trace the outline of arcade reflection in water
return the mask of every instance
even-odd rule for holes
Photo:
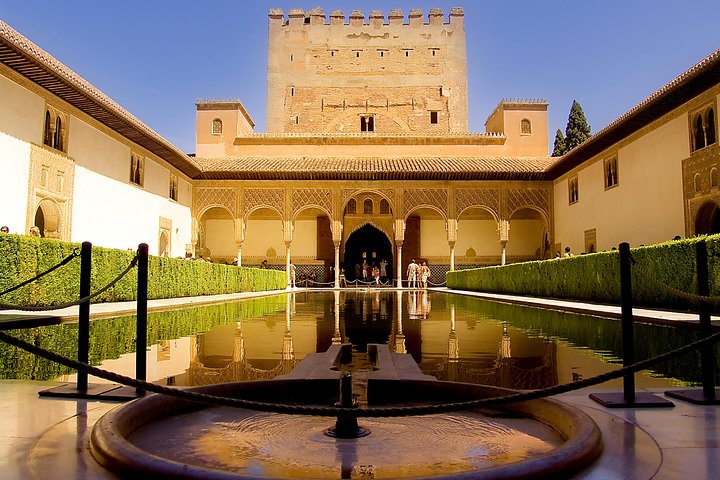
[[[266,379],[287,373],[309,353],[325,351],[331,344],[352,343],[357,351],[365,351],[368,343],[388,344],[395,353],[409,353],[420,365],[424,372],[446,380],[491,384],[514,388],[538,388],[556,384],[558,380],[555,342],[529,337],[521,332],[512,332],[518,343],[512,349],[510,328],[496,319],[487,318],[483,321],[473,312],[458,311],[448,295],[424,291],[391,291],[379,289],[373,290],[287,293],[285,312],[259,318],[245,318],[191,339],[189,366],[186,372],[167,380],[172,384],[202,385],[223,382]]]
[[[411,354],[424,373],[446,380],[494,385],[518,389],[542,388],[599,374],[615,369],[619,323],[598,318],[508,305],[438,292],[379,289],[356,289],[340,291],[299,291],[267,298],[263,316],[250,317],[229,304],[215,310],[196,308],[190,318],[227,314],[215,322],[216,327],[204,333],[163,341],[148,350],[148,380],[171,385],[200,385],[272,378],[290,372],[307,354],[326,351],[333,344],[352,343],[357,351],[364,352],[368,343],[388,344],[391,351]],[[656,350],[671,342],[689,343],[677,331],[660,328],[638,337],[638,349]],[[134,374],[134,354],[101,362],[101,368],[127,375]],[[645,388],[677,386],[677,381],[646,374],[637,377],[637,386]],[[619,381],[603,385],[614,388],[621,385]],[[692,371],[689,367],[679,365],[677,371]],[[71,374],[61,380],[73,381]]]

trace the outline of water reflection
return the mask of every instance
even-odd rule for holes
[[[350,291],[296,292],[249,301],[151,314],[149,319],[148,380],[173,385],[202,385],[224,382],[267,379],[289,372],[309,353],[325,351],[331,344],[352,343],[358,351],[364,351],[368,343],[388,344],[392,352],[411,354],[424,372],[440,379],[494,385],[517,389],[541,388],[592,376],[615,369],[620,345],[619,322],[592,317],[505,305],[471,298],[424,291],[354,290]],[[91,358],[103,368],[129,376],[134,375],[134,316],[94,321],[91,330]],[[49,363],[0,344],[0,362],[3,378],[59,379],[74,382],[76,377]],[[697,333],[637,324],[636,354],[639,359],[650,357],[694,340]],[[77,326],[62,325],[14,332],[17,336],[73,358]],[[697,359],[691,355],[660,367],[665,376],[697,382]],[[666,387],[678,383],[646,373],[637,378],[638,387]]]

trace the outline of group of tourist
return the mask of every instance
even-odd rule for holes
[[[355,264],[355,280],[361,280],[365,283],[375,283],[376,285],[385,284],[387,280],[387,267],[388,263],[385,259],[381,259],[378,263],[374,262],[368,263],[366,259],[363,259],[362,266],[358,263]]]
[[[428,285],[428,280],[431,275],[430,269],[424,261],[418,264],[413,257],[408,265],[407,273],[408,283],[408,288],[422,288],[426,289]]]

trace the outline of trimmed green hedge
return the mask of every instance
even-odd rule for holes
[[[148,298],[155,299],[242,292],[278,290],[286,288],[286,274],[281,271],[243,267],[150,256],[149,263]],[[73,249],[80,249],[80,244],[20,235],[2,234],[0,238],[0,292],[5,290],[50,268],[72,253]],[[80,261],[79,257],[41,279],[1,297],[0,303],[16,305],[37,306],[57,305],[78,298]],[[95,291],[110,283],[128,266],[135,254],[131,251],[92,247],[92,277],[91,292]],[[93,300],[94,303],[103,302],[130,301],[136,299],[137,272],[133,270],[112,288]]]
[[[619,263],[619,251],[610,251],[572,257],[448,272],[447,277],[447,286],[454,289],[580,300],[602,303],[620,304]],[[647,277],[684,292],[695,293],[697,288],[695,260],[696,243],[703,240],[707,244],[711,295],[720,297],[720,234],[658,244],[631,249],[631,254],[637,265],[632,268],[632,286],[634,303],[641,306],[687,310],[696,308],[694,302],[680,297],[658,286]]]

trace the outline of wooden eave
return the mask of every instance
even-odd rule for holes
[[[171,164],[190,177],[196,177],[201,171],[193,160],[177,148],[123,109],[76,74],[6,25],[0,22],[0,62],[49,92],[82,111],[129,140],[141,146]]]

